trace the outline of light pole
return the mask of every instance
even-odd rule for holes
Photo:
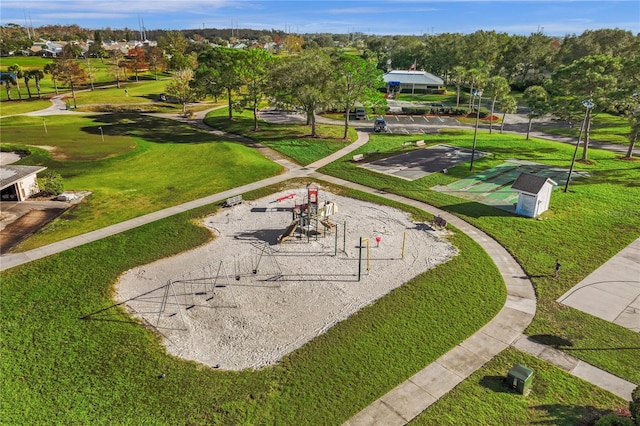
[[[479,120],[481,100],[483,92],[481,88],[473,91],[472,94],[479,97],[478,107],[476,116],[474,134],[473,138],[472,153],[470,165],[470,171],[474,170],[473,169],[473,165],[475,154],[477,135]]]
[[[582,101],[582,105],[586,108],[585,116],[580,129],[571,164],[564,190],[565,194],[568,190],[569,182],[570,182],[575,162],[583,131],[585,127],[587,118],[589,114],[589,110],[594,107],[594,103],[590,100]]]
[[[101,125],[99,128],[101,134],[101,138],[102,142],[104,142],[104,138],[103,129]]]

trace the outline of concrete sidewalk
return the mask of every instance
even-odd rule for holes
[[[638,332],[640,332],[640,238],[633,242],[580,282],[557,300],[558,302]]]

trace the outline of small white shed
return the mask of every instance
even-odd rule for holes
[[[516,206],[516,214],[528,217],[536,217],[548,209],[553,188],[558,185],[555,181],[545,177],[527,173],[521,173],[512,186],[513,189],[519,192],[519,196]]]

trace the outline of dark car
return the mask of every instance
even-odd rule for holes
[[[387,131],[387,126],[386,122],[383,118],[379,117],[381,118],[376,118],[374,124],[374,132],[383,132]]]

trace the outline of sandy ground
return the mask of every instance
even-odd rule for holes
[[[217,215],[206,218],[205,224],[217,236],[212,242],[191,251],[127,271],[117,284],[116,302],[123,302],[131,314],[159,331],[169,352],[180,357],[223,369],[236,370],[259,368],[277,363],[281,358],[415,276],[456,255],[456,249],[446,241],[446,231],[437,231],[425,224],[413,222],[406,213],[387,207],[366,203],[320,191],[319,201],[332,201],[339,209],[330,219],[337,227],[310,237],[296,234],[280,245],[276,241],[292,222],[294,205],[306,202],[306,188],[301,188],[221,210]],[[362,249],[361,278],[358,282],[359,237],[369,238],[369,263],[365,243]],[[276,199],[294,193],[296,197],[276,202]]]

